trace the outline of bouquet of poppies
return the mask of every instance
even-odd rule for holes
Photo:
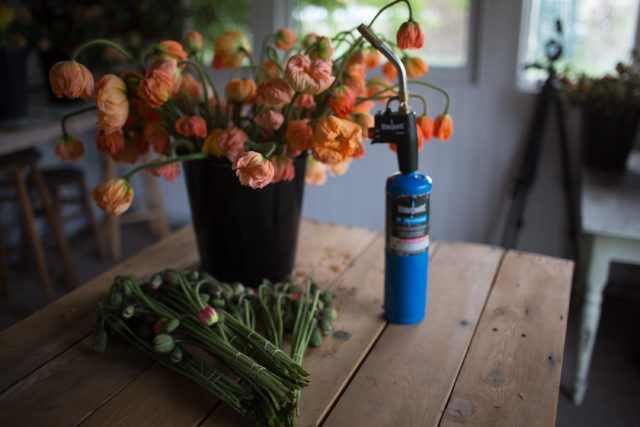
[[[212,70],[233,69],[230,79],[223,86],[203,63],[203,36],[191,29],[181,41],[168,40],[153,45],[137,59],[121,47],[107,40],[93,40],[79,47],[71,60],[57,63],[49,70],[52,90],[60,97],[89,99],[95,97],[95,104],[74,114],[91,109],[97,109],[96,148],[116,161],[135,164],[141,154],[154,150],[158,157],[134,168],[122,178],[111,179],[97,186],[91,194],[101,210],[117,215],[127,210],[134,198],[129,178],[142,169],[173,182],[180,172],[180,162],[214,157],[229,164],[242,184],[257,189],[282,180],[292,180],[294,173],[292,158],[309,152],[305,181],[309,184],[324,184],[328,172],[334,175],[345,174],[351,161],[363,157],[365,152],[363,141],[374,121],[370,113],[376,102],[387,103],[397,98],[396,70],[392,63],[382,64],[382,77],[367,78],[367,72],[381,64],[381,54],[352,29],[340,32],[332,37],[308,33],[301,40],[290,29],[284,28],[264,39],[259,55],[255,55],[245,36],[238,31],[229,31],[215,39]],[[119,51],[135,66],[119,75],[105,74],[95,85],[91,72],[76,60],[85,49],[103,44]],[[442,89],[421,80],[410,80],[408,84],[420,84],[441,92],[447,100],[444,111],[434,120],[428,115],[426,99],[418,95],[412,95],[422,100],[423,112],[416,118],[420,146],[434,137],[447,141],[452,131],[448,94]],[[413,20],[408,0],[396,0],[383,7],[367,26],[371,28],[382,12],[392,6],[405,4],[410,18],[399,28],[395,42],[385,41],[394,50],[421,49],[425,40],[420,24]],[[63,134],[55,143],[55,153],[61,160],[72,161],[84,155],[84,148],[81,139],[67,133],[64,124],[69,115],[62,119]],[[421,58],[404,53],[400,55],[409,78],[420,78],[428,72],[428,66]]]

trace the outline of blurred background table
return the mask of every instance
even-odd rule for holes
[[[301,225],[295,271],[296,276],[311,275],[321,288],[331,291],[340,313],[334,323],[335,331],[317,348],[310,349],[304,359],[304,367],[311,372],[311,386],[303,391],[299,425],[449,425],[465,423],[480,425],[555,425],[573,263],[565,260],[476,244],[439,242],[432,243],[426,320],[414,326],[389,325],[383,317],[384,237],[379,231],[306,221]],[[164,268],[195,268],[199,261],[192,227],[188,225],[0,334],[0,425],[116,425],[252,425],[251,419],[242,419],[198,386],[159,365],[117,338],[112,338],[105,355],[92,353],[92,334],[98,302],[103,301],[116,274],[133,274],[143,279]]]
[[[581,275],[584,279],[584,293],[581,303],[581,320],[577,363],[574,384],[573,399],[576,404],[582,403],[587,386],[588,373],[599,322],[604,289],[608,279],[611,261],[616,261],[635,264],[640,264],[640,152],[636,151],[629,157],[627,170],[622,173],[591,170],[583,170],[581,197],[581,209],[582,213],[581,228],[585,256],[580,262]]]

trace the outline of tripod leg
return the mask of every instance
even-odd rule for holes
[[[573,170],[569,152],[568,141],[565,123],[565,117],[563,107],[558,92],[554,88],[553,96],[557,114],[558,127],[560,142],[562,161],[564,188],[567,202],[568,230],[571,256],[577,259],[578,251],[577,232],[576,228],[579,220],[574,198],[574,194]]]

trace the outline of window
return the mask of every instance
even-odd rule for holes
[[[425,47],[415,53],[423,58],[429,65],[431,69],[440,67],[465,69],[469,67],[471,62],[470,35],[472,31],[472,18],[475,7],[469,0],[429,0],[429,1],[411,1],[414,19],[420,23],[425,34]],[[298,0],[295,4],[293,18],[299,34],[314,33],[331,35],[343,30],[355,28],[361,23],[369,23],[381,7],[388,3],[388,0]],[[395,43],[395,33],[400,24],[408,19],[408,12],[404,4],[399,4],[384,11],[373,27],[377,34],[381,34],[388,40]]]
[[[524,70],[524,65],[545,59],[545,43],[554,38],[563,44],[563,55],[555,64],[558,71],[570,70],[577,73],[583,72],[591,76],[597,77],[613,71],[617,62],[621,61],[630,62],[632,48],[636,45],[637,23],[639,0],[527,0],[523,7],[523,29],[520,47],[520,68],[518,78],[519,86],[525,89],[535,87],[536,81],[546,78],[546,74],[543,70],[535,69]],[[558,18],[561,22],[562,34],[557,34],[555,22]]]

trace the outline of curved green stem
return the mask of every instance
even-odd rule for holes
[[[209,157],[209,154],[205,153],[194,153],[170,158],[163,161],[150,163],[139,166],[133,169],[124,176],[125,180],[129,181],[132,176],[136,173],[143,169],[154,167],[159,167],[167,165],[172,163],[203,159]]]
[[[95,39],[84,44],[78,47],[74,52],[72,56],[72,60],[76,60],[79,54],[86,49],[92,46],[102,44],[112,47],[124,56],[131,62],[137,66],[140,70],[144,71],[143,65],[134,58],[131,53],[126,50],[117,44],[109,40],[103,39]]]
[[[256,65],[248,65],[244,66],[241,66],[234,69],[229,78],[229,82],[230,81],[235,77],[237,73],[243,70],[248,69],[256,70],[261,71],[261,67]]]
[[[178,139],[177,139],[172,143],[167,151],[168,154],[173,152],[174,154],[178,148],[182,146],[185,146],[192,154],[195,150],[194,146],[191,140],[180,138]]]
[[[190,60],[180,61],[180,64],[185,64],[189,65],[195,69],[198,74],[199,78],[202,83],[204,98],[205,110],[207,126],[209,124],[211,117],[209,102],[207,83],[206,75],[206,71],[202,67],[197,61]]]
[[[93,106],[83,108],[66,114],[62,117],[61,121],[61,125],[63,136],[67,136],[68,134],[66,128],[66,120],[76,115],[78,115],[84,113],[88,111],[95,110],[97,109],[97,106],[93,105]]]
[[[418,94],[413,93],[409,94],[410,99],[411,98],[417,98],[420,100],[421,100],[423,107],[423,114],[421,115],[427,116],[428,110],[427,106],[427,102],[425,98]]]
[[[411,80],[407,82],[409,83],[407,84],[418,84],[432,89],[444,95],[446,99],[446,105],[443,113],[444,115],[448,114],[448,112],[450,105],[450,97],[449,93],[445,90],[435,85],[425,82],[417,80]]]

